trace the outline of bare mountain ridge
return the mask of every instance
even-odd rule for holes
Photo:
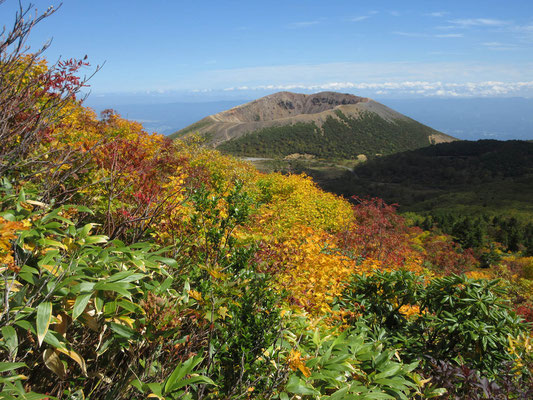
[[[376,116],[389,123],[400,123],[417,122],[371,99],[348,94],[333,92],[322,92],[310,95],[287,92],[279,92],[207,117],[175,133],[170,137],[180,137],[193,133],[197,133],[205,137],[209,146],[216,147],[225,142],[240,138],[249,133],[260,131],[266,128],[288,126],[302,123],[313,124],[321,130],[326,121],[333,119],[348,126],[346,118],[356,120],[366,115]],[[452,141],[456,139],[427,127],[428,144]]]
[[[264,97],[220,113],[214,115],[213,118],[220,122],[248,122],[269,121],[291,117],[303,114],[307,115],[312,114],[317,114],[334,109],[339,106],[344,105],[354,105],[363,102],[368,102],[369,99],[346,94],[331,92],[323,92],[311,95],[300,94],[288,92],[281,92]]]

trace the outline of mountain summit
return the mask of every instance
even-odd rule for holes
[[[197,133],[205,138],[208,145],[233,154],[249,156],[285,156],[296,153],[312,154],[321,157],[337,157],[352,158],[360,154],[372,155],[379,154],[386,154],[423,147],[431,144],[452,141],[456,139],[417,122],[371,99],[337,92],[322,92],[310,95],[287,92],[279,92],[207,117],[175,133],[171,137],[175,138]]]

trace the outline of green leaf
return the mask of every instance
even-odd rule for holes
[[[37,306],[36,329],[39,346],[41,345],[50,325],[52,314],[52,302],[43,302]]]
[[[380,399],[378,400],[385,399],[390,399],[394,400],[396,398],[392,396],[385,393],[375,392],[371,392],[366,394],[365,394],[363,398],[366,399]]]
[[[36,284],[37,279],[36,274],[37,276],[40,272],[36,269],[28,266],[29,265],[23,265],[19,273],[19,275],[20,279],[25,281],[33,285]]]
[[[58,241],[50,239],[42,238],[43,239],[39,239],[38,242],[41,246],[50,246],[63,249],[66,250],[66,246],[62,243]]]
[[[200,376],[195,376],[187,379],[183,379],[177,382],[176,383],[175,385],[171,387],[171,392],[175,391],[185,386],[198,383],[201,383],[209,385],[216,385],[214,381],[206,376]]]
[[[387,363],[389,362],[390,354],[387,352],[381,352],[377,357],[373,358],[373,362],[376,367],[379,368],[385,363]]]
[[[3,338],[4,338],[5,344],[9,351],[11,357],[15,357],[17,353],[18,347],[18,337],[15,329],[11,326],[4,326],[1,330]]]
[[[401,378],[380,378],[382,379],[378,379],[374,380],[374,383],[376,383],[381,386],[387,386],[397,390],[401,390],[402,391],[407,389],[407,381]]]
[[[94,290],[114,291],[124,296],[129,298],[131,295],[128,289],[132,289],[133,287],[132,285],[126,282],[117,282],[111,283],[99,282],[94,286]]]
[[[167,277],[163,282],[157,289],[158,294],[159,293],[163,293],[169,289],[173,282],[173,278],[171,277]]]
[[[117,302],[115,301],[110,301],[105,303],[103,309],[104,313],[106,316],[110,316],[116,313],[117,309]]]
[[[17,369],[17,368],[26,367],[26,364],[21,362],[13,363],[15,362],[0,362],[0,373]]]
[[[141,381],[138,379],[134,379],[134,380],[130,382],[130,385],[134,387],[140,391],[142,393],[144,393],[143,389],[143,385]]]
[[[153,257],[150,258],[150,259],[167,265],[173,268],[176,268],[176,270],[179,266],[176,260],[169,258],[157,256]]]
[[[110,327],[114,332],[123,337],[130,339],[135,333],[135,331],[125,325],[115,323],[111,322],[113,323],[110,323]]]
[[[373,379],[374,381],[379,379],[386,378],[390,376],[394,375],[400,370],[401,366],[400,364],[394,364],[388,367],[383,371],[374,376]]]
[[[12,375],[5,377],[0,377],[0,384],[4,384],[10,382],[20,381],[28,378],[24,375],[21,374],[17,375]],[[0,395],[3,395],[3,393],[0,393]],[[1,396],[0,399],[2,399],[3,400]]]
[[[90,236],[86,238],[85,239],[85,243],[90,245],[91,244],[96,244],[107,243],[109,239],[109,237],[104,235],[93,235],[95,236]]]
[[[78,287],[79,287],[79,292],[82,293],[87,293],[95,290],[94,288],[96,284],[93,282],[88,282],[84,281],[86,282],[81,282]],[[79,276],[78,277],[79,279]]]
[[[17,207],[17,211],[20,211],[22,208],[19,203],[27,202],[26,201],[25,191],[23,187],[20,190],[18,198]]]
[[[45,265],[49,265],[52,261],[56,257],[59,255],[59,251],[58,250],[55,250],[51,251],[47,251],[45,255],[42,259],[38,261],[38,265],[40,266]],[[52,262],[55,264],[55,261]]]
[[[30,392],[25,394],[25,400],[39,400],[46,399],[50,400],[55,399],[57,398],[49,395],[41,394],[33,392]]]
[[[86,238],[89,233],[93,227],[98,225],[99,224],[89,223],[85,225],[80,229],[78,235],[79,233],[80,238]]]
[[[73,308],[72,315],[72,320],[76,320],[84,311],[93,293],[86,293],[78,296],[75,301]]]
[[[96,311],[99,313],[101,312],[104,306],[104,300],[101,293],[99,293],[96,297],[94,303]]]
[[[26,331],[29,331],[35,334],[35,330],[31,323],[28,321],[24,319],[20,320],[16,320],[15,325],[19,326],[21,328]]]
[[[147,275],[140,273],[135,273],[132,271],[122,271],[111,276],[105,280],[106,283],[117,282],[131,282],[139,280],[144,278]]]
[[[137,304],[128,300],[122,299],[121,299],[117,301],[117,306],[118,306],[130,312],[142,312],[142,308]]]
[[[60,222],[51,222],[44,225],[44,227],[48,230],[53,229],[57,229],[63,226],[62,225]]]
[[[286,390],[291,393],[297,394],[308,395],[316,395],[317,397],[321,393],[315,389],[311,386],[307,384],[295,375],[292,375],[289,380],[286,386]]]
[[[191,372],[197,365],[203,361],[203,357],[192,357],[183,363],[179,363],[174,370],[167,380],[165,384],[165,392],[169,393],[174,390],[176,385],[178,385],[180,380],[186,375],[191,373]]]
[[[67,347],[65,340],[60,334],[52,330],[48,330],[44,338],[44,342],[55,348],[62,349],[66,349]]]
[[[345,386],[343,387],[332,394],[329,398],[329,400],[341,400],[346,398],[345,396],[350,388],[350,386]]]
[[[425,391],[424,390],[424,395],[426,398],[430,398],[439,397],[445,395],[447,392],[447,390],[443,388],[431,388]]]
[[[152,382],[154,383],[149,383],[147,384],[148,388],[152,391],[152,393],[160,397],[162,396],[162,387],[160,383]]]
[[[90,213],[90,214],[94,215],[94,212],[86,206],[76,205],[75,207],[79,212],[83,212]]]

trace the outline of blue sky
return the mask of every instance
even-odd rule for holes
[[[188,94],[193,95],[217,93],[221,96],[251,98],[254,92],[340,90],[369,96],[414,97],[436,96],[447,97],[487,96],[491,97],[516,96],[533,97],[533,0],[392,1],[324,0],[258,1],[209,1],[65,0],[60,10],[35,28],[30,43],[34,47],[53,37],[53,43],[45,54],[48,59],[88,56],[93,65],[105,63],[104,67],[91,81],[92,94],[97,96],[112,93]],[[18,0],[7,0],[0,8],[0,25],[11,25]],[[36,8],[43,10],[58,2],[35,0]]]

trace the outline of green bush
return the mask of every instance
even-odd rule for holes
[[[166,364],[155,359],[177,343],[185,334],[179,329],[162,343],[143,306],[149,294],[172,297],[176,308],[195,308],[185,290],[182,295],[171,288],[173,280],[166,269],[176,266],[175,261],[161,256],[165,251],[145,242],[126,247],[120,240],[109,241],[104,235],[92,235],[93,223],[76,224],[73,219],[80,215],[91,215],[84,207],[66,206],[55,208],[29,198],[22,189],[18,194],[5,180],[2,187],[0,217],[8,223],[23,223],[11,243],[16,255],[13,263],[1,269],[0,292],[0,357],[9,361],[0,367],[5,372],[17,370],[16,375],[2,376],[0,386],[4,392],[25,397],[21,379],[34,390],[46,393],[58,391],[57,383],[62,381],[58,392],[72,395],[80,390],[95,397],[106,395],[115,398],[129,397],[130,381],[137,377],[150,380],[163,380],[173,371],[175,356],[168,359]]]
[[[364,318],[373,329],[384,329],[390,341],[404,350],[411,360],[428,357],[439,360],[460,360],[484,373],[496,376],[503,361],[512,361],[513,357],[508,351],[509,337],[516,337],[527,329],[527,325],[509,309],[507,302],[502,299],[504,291],[499,285],[499,280],[478,280],[456,275],[434,279],[426,284],[413,273],[401,271],[379,272],[369,276],[360,276],[354,275],[348,287],[338,301],[340,305],[350,309],[357,307],[364,309]],[[415,313],[408,318],[402,306],[414,307]]]
[[[295,348],[289,356],[289,365],[293,371],[290,375],[284,391],[280,394],[279,399],[297,398],[314,399],[404,399],[420,396],[427,398],[436,397],[444,392],[430,385],[424,386],[421,376],[414,372],[419,362],[404,364],[394,349],[384,349],[383,343],[371,339],[368,335],[369,328],[359,323],[355,328],[342,332],[334,331],[324,332],[317,328],[313,331],[306,330],[299,336],[294,335],[291,341]]]

